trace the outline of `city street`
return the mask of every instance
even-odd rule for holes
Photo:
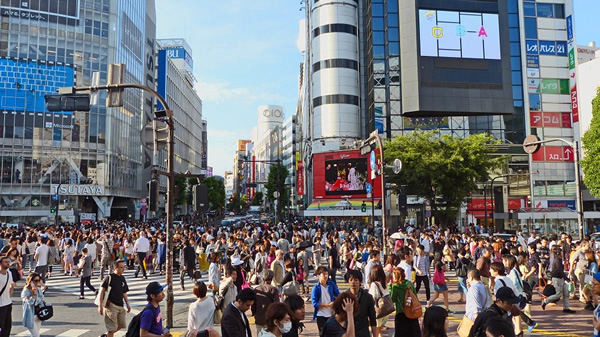
[[[86,299],[82,300],[77,299],[79,292],[79,279],[62,275],[55,275],[48,282],[49,289],[46,294],[47,301],[53,304],[55,317],[43,323],[42,330],[42,336],[73,337],[99,336],[105,332],[103,319],[97,312],[97,308],[93,303],[93,294],[86,289]],[[591,323],[592,319],[591,311],[583,310],[583,305],[575,300],[571,301],[571,307],[578,313],[570,315],[562,313],[562,306],[547,306],[546,311],[542,311],[539,299],[534,295],[534,305],[532,309],[532,318],[539,323],[539,328],[530,333],[525,332],[525,335],[536,336],[581,337],[590,335],[592,331]],[[195,298],[191,291],[193,287],[190,281],[186,282],[186,291],[179,291],[179,276],[174,274],[175,304],[174,308],[175,316],[175,326],[172,330],[174,336],[180,336],[185,330],[187,322],[187,311],[189,305]],[[126,271],[125,275],[130,289],[129,298],[132,304],[132,312],[127,315],[127,322],[146,304],[144,291],[147,283],[151,281],[164,282],[164,276],[156,274],[152,275],[146,280],[141,277],[133,278],[133,271]],[[449,289],[450,309],[456,313],[450,315],[449,330],[449,336],[457,336],[456,329],[461,318],[464,313],[464,304],[457,303],[458,295],[456,288],[456,283],[453,273],[449,273],[450,280]],[[22,336],[29,336],[28,330],[21,326],[22,311],[20,293],[24,282],[19,282],[13,297],[13,326],[11,335]],[[310,321],[313,311],[312,305],[307,301],[306,310],[305,330],[302,335],[308,337],[318,337],[316,323]],[[393,336],[394,328],[393,314],[388,320],[388,329],[384,332],[384,336]],[[341,291],[348,289],[347,283],[338,282]],[[100,282],[96,277],[92,282],[95,287],[99,287]],[[425,298],[424,291],[422,288],[419,297],[424,303]],[[124,336],[126,331],[120,331],[114,336]],[[443,305],[441,298],[436,301],[436,305]],[[161,311],[165,312],[165,301],[161,305]],[[315,285],[316,279],[312,276],[311,285]],[[202,278],[206,282],[206,272]],[[251,325],[254,319],[250,318]],[[58,265],[55,269],[61,269]],[[253,325],[253,334],[255,329]]]

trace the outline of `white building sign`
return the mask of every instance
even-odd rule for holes
[[[52,193],[62,195],[87,195],[91,196],[96,195],[104,195],[104,187],[97,185],[80,185],[62,184],[59,189],[59,185],[52,185]]]

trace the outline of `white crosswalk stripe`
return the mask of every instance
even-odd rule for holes
[[[25,330],[21,332],[16,334],[16,336],[29,336],[31,335],[29,331],[27,330]],[[42,335],[51,330],[46,328],[41,328],[40,331],[40,335]]]
[[[154,281],[164,284],[165,280],[165,276],[158,273],[152,274],[148,274],[148,280],[144,279],[141,275],[135,279],[134,274],[135,270],[126,270],[124,274],[129,289],[128,296],[129,301],[132,308],[145,306],[147,304],[145,290],[148,283]],[[55,272],[53,276],[48,279],[46,283],[49,289],[56,290],[72,294],[78,297],[80,293],[80,278],[73,276],[69,276]],[[197,298],[192,294],[193,281],[186,277],[186,290],[179,290],[180,278],[178,273],[174,273],[173,278],[174,295],[175,303],[191,303]],[[95,276],[92,276],[91,282],[94,288],[99,289],[103,280],[98,279],[98,273],[96,269]],[[85,300],[94,301],[94,295],[91,290],[84,286]],[[206,282],[208,274],[205,271],[201,280]],[[53,269],[60,272],[60,265],[55,265]],[[134,313],[138,310],[131,309]]]
[[[84,329],[69,329],[55,336],[58,337],[77,337],[82,335],[89,331],[90,330]]]

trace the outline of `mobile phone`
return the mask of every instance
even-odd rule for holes
[[[164,331],[163,329],[163,334],[170,332],[170,328],[167,326],[168,327],[165,327]]]

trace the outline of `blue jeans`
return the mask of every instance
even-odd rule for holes
[[[468,291],[465,277],[458,277],[458,292],[466,295]]]

